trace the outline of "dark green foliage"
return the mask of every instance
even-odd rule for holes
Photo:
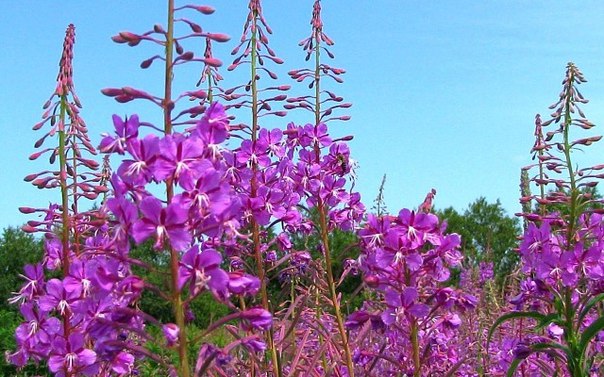
[[[154,267],[153,271],[140,267],[134,267],[133,272],[162,292],[166,293],[170,292],[169,267],[169,257],[168,253],[158,251],[153,249],[151,241],[132,248],[130,256]],[[229,311],[226,305],[220,303],[215,300],[210,293],[204,293],[191,302],[190,308],[193,312],[195,316],[193,324],[200,328],[206,328],[214,320],[225,316]],[[159,294],[147,288],[143,293],[140,302],[140,306],[141,310],[159,320],[163,323],[169,323],[174,322],[174,317],[171,305],[168,301],[159,296]]]
[[[501,283],[505,277],[513,271],[519,261],[519,257],[515,250],[521,231],[518,218],[508,216],[498,199],[495,203],[488,203],[484,197],[480,197],[475,201],[461,214],[451,207],[436,212],[441,220],[446,220],[448,225],[447,230],[451,233],[458,233],[462,239],[461,247],[467,263],[475,265],[482,261],[493,262],[496,280]]]
[[[355,259],[359,256],[359,252],[357,236],[353,233],[337,229],[330,234],[330,245],[332,249],[333,264],[334,270],[334,276],[340,277],[345,268],[344,264],[347,259]],[[350,275],[343,280],[338,291],[342,293],[342,307],[344,312],[349,314],[357,309],[362,305],[363,299],[360,295],[353,295],[362,282],[360,275],[356,276]]]
[[[24,282],[24,280],[18,276],[23,273],[23,269],[26,264],[34,264],[42,261],[43,249],[42,242],[36,239],[31,235],[24,232],[16,228],[9,227],[3,230],[2,237],[0,240],[0,309],[5,310],[18,311],[17,307],[8,303],[8,299],[12,296],[12,292],[18,291]]]
[[[337,282],[344,271],[346,259],[356,259],[359,255],[358,240],[356,235],[352,232],[336,229],[329,234],[329,242],[332,261],[333,274]],[[361,276],[348,275],[342,282],[338,288],[338,292],[342,293],[341,305],[343,312],[347,314],[353,312],[362,305],[363,299],[356,291],[362,283]],[[310,253],[313,260],[322,261],[324,256],[320,249],[320,239],[318,234],[313,234],[308,236],[293,237],[292,241],[294,245],[294,250],[306,250]],[[318,221],[318,214],[316,208],[310,210],[311,218],[316,224]]]

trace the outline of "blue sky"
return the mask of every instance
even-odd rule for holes
[[[346,68],[345,83],[330,88],[354,105],[349,111],[352,121],[331,124],[334,135],[355,135],[352,145],[353,156],[359,163],[357,187],[370,207],[384,173],[388,176],[384,194],[390,211],[417,206],[431,188],[437,188],[436,206],[462,209],[481,195],[492,201],[499,199],[510,214],[518,211],[518,180],[521,167],[530,163],[534,114],[548,114],[547,106],[556,101],[567,62],[573,60],[589,80],[581,89],[590,102],[584,109],[588,118],[597,124],[604,123],[604,27],[601,23],[604,5],[601,1],[584,1],[580,4],[563,1],[408,1],[394,0],[348,1],[322,0],[324,31],[335,41],[333,66]],[[1,143],[0,228],[20,224],[32,218],[18,214],[18,206],[43,206],[58,199],[58,193],[39,190],[22,180],[25,175],[47,168],[46,162],[30,162],[27,158],[41,134],[30,129],[41,118],[41,107],[53,91],[65,28],[70,23],[77,25],[74,67],[76,90],[84,106],[82,113],[94,143],[98,143],[100,133],[112,130],[111,115],[139,113],[145,120],[159,123],[159,112],[136,103],[121,105],[100,94],[100,88],[131,86],[157,93],[160,89],[159,69],[139,70],[139,62],[160,51],[150,46],[131,48],[111,42],[110,37],[120,31],[144,32],[157,23],[165,23],[164,1],[58,1],[26,0],[3,2],[0,20],[4,30],[0,35],[1,57],[0,119]],[[305,86],[296,86],[286,74],[289,69],[307,67],[297,43],[308,35],[313,0],[264,0],[264,14],[274,32],[270,45],[286,63],[275,69],[280,78],[274,83],[294,85],[291,94],[306,95]],[[239,0],[205,1],[217,9],[212,17],[189,13],[205,30],[230,34],[233,41],[215,48],[215,54],[228,65],[231,60],[229,53],[238,39],[247,13],[247,1]],[[304,124],[312,119],[298,112],[284,119],[277,118],[264,122],[267,127],[284,127],[289,120]],[[196,68],[177,73],[177,85],[189,90],[197,80]],[[602,162],[604,145],[594,145],[580,158],[587,162]],[[243,81],[223,71],[227,88]]]

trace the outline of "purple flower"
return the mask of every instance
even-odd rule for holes
[[[248,349],[253,352],[263,352],[265,351],[267,347],[265,342],[257,338],[249,338],[251,339],[246,339],[242,342],[244,346]]]
[[[30,341],[37,346],[48,347],[55,335],[59,333],[62,327],[61,321],[57,318],[50,316],[48,312],[40,309],[36,309],[31,303],[26,303],[20,306],[20,311],[26,323],[21,324],[16,330],[15,334],[18,343]]]
[[[352,330],[359,328],[371,318],[370,314],[363,310],[359,310],[359,311],[354,312],[348,316],[346,320],[345,325],[347,329]]]
[[[192,236],[186,228],[186,222],[188,217],[187,210],[176,203],[173,203],[164,208],[160,200],[152,196],[148,196],[142,200],[139,207],[143,217],[134,224],[132,232],[133,237],[138,245],[153,234],[156,240],[155,245],[156,250],[162,247],[166,238],[172,247],[177,250],[184,250],[190,243]]]
[[[205,112],[203,117],[197,124],[196,132],[203,141],[209,148],[213,148],[213,145],[222,143],[227,138],[229,129],[229,123],[228,118],[224,111],[224,107],[219,103],[213,102]]]
[[[246,164],[249,166],[257,165],[261,167],[265,167],[270,166],[271,160],[268,154],[267,145],[259,140],[254,144],[251,140],[247,139],[242,142],[239,152],[237,154],[237,160],[239,163]]]
[[[276,157],[281,158],[285,156],[285,150],[283,146],[281,141],[283,136],[283,132],[277,128],[269,131],[268,129],[262,128],[259,133],[258,138],[262,144],[267,146],[268,151]]]
[[[41,310],[48,312],[55,309],[58,310],[61,315],[67,315],[71,313],[71,305],[77,301],[80,297],[79,293],[75,291],[68,291],[64,288],[64,284],[61,280],[55,279],[50,279],[46,285],[47,294],[41,297],[39,301],[39,306]]]
[[[67,292],[73,292],[74,295],[86,297],[90,295],[91,286],[91,282],[90,273],[86,270],[88,270],[88,265],[84,263],[79,259],[72,262],[69,269],[69,273],[64,279],[63,283],[64,287]]]
[[[206,288],[215,293],[222,293],[227,289],[227,285],[229,281],[229,275],[219,267],[222,261],[222,257],[219,253],[212,249],[208,249],[201,251],[199,245],[194,245],[183,255],[178,272],[178,287],[180,291],[188,282],[190,284],[193,296],[199,293]]]
[[[97,354],[92,350],[84,347],[84,338],[82,334],[78,333],[72,333],[69,337],[68,341],[61,337],[57,337],[53,343],[51,354],[48,361],[49,369],[56,374],[57,377],[64,377],[68,375],[77,375],[92,376],[96,374],[98,369],[98,364],[96,364]]]
[[[43,294],[44,282],[44,272],[41,264],[31,265],[27,264],[24,268],[24,274],[18,275],[27,281],[18,292],[13,292],[13,297],[8,300],[11,304],[19,302],[23,302],[31,300],[35,297]]]
[[[110,361],[112,371],[121,375],[127,375],[133,371],[135,358],[132,354],[125,352],[120,352]]]
[[[244,273],[240,271],[228,272],[229,277],[228,286],[229,291],[234,294],[239,295],[248,295],[252,296],[256,294],[260,287],[260,282],[258,278],[254,276]]]
[[[107,199],[106,204],[107,208],[111,211],[117,220],[117,224],[113,227],[114,233],[114,239],[120,248],[128,250],[129,244],[128,234],[131,227],[138,218],[138,212],[135,205],[123,196],[118,196]]]
[[[191,186],[194,180],[202,174],[203,161],[201,157],[204,151],[203,145],[199,139],[195,137],[186,137],[181,134],[166,135],[168,136],[159,141],[159,149],[160,155],[153,167],[153,173],[156,180],[163,180],[171,178],[183,185]]]
[[[115,129],[116,136],[110,136],[105,134],[99,146],[99,150],[104,153],[116,153],[123,155],[125,150],[127,141],[138,136],[139,120],[138,115],[134,114],[129,118],[126,117],[124,121],[117,115],[113,115],[113,122]]]
[[[407,209],[400,210],[400,212],[396,220],[402,229],[405,242],[410,249],[415,249],[423,245],[429,238],[429,234],[434,232],[436,230],[438,223],[438,219],[434,214],[416,213]]]
[[[208,213],[216,216],[220,216],[230,209],[235,199],[230,194],[230,187],[223,179],[222,174],[213,167],[210,162],[206,160],[199,166],[201,173],[194,182],[185,181],[180,184],[185,190],[181,197],[184,206],[191,206],[202,216],[206,216]]]
[[[178,342],[180,330],[176,324],[170,323],[168,324],[164,324],[162,327],[167,346],[171,347],[175,346]]]
[[[159,140],[156,135],[148,135],[142,140],[135,138],[127,141],[127,150],[133,158],[124,160],[117,171],[118,175],[126,182],[137,186],[141,186],[151,181],[153,177],[152,170],[159,154]]]
[[[324,147],[330,145],[332,141],[328,134],[328,130],[326,124],[322,123],[316,125],[308,124],[303,127],[303,133],[300,138],[301,145],[305,147],[313,146],[315,143],[319,145]]]
[[[242,312],[240,317],[246,325],[256,329],[264,331],[269,329],[272,325],[272,317],[271,313],[264,309],[260,307],[253,307]]]
[[[415,318],[421,318],[427,316],[430,310],[430,309],[426,304],[416,303],[418,296],[417,288],[412,287],[405,287],[402,293],[389,288],[385,294],[385,299],[389,308],[384,311],[382,315],[382,320],[386,325],[390,325],[396,322],[400,323],[409,315]]]
[[[44,246],[45,253],[44,258],[44,264],[49,270],[53,270],[57,269],[61,266],[62,262],[63,247],[61,241],[55,238],[52,238],[45,241]]]

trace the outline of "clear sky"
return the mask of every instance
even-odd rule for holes
[[[518,212],[518,182],[521,167],[531,162],[529,152],[533,142],[533,122],[535,113],[548,114],[547,107],[557,99],[567,61],[574,61],[589,81],[581,90],[591,102],[583,108],[588,118],[598,125],[604,123],[604,1],[474,1],[322,0],[324,31],[335,41],[333,66],[346,68],[345,83],[330,88],[354,105],[349,111],[352,121],[331,124],[334,135],[353,134],[352,155],[360,164],[357,187],[370,207],[384,173],[388,176],[384,194],[390,211],[417,206],[431,188],[437,188],[436,206],[462,209],[481,195],[492,201],[499,199],[508,213]],[[1,2],[0,61],[0,118],[1,142],[0,228],[21,224],[32,218],[18,214],[18,206],[46,206],[49,201],[58,201],[58,192],[42,192],[21,179],[27,174],[48,168],[46,162],[30,162],[27,158],[41,134],[30,129],[41,118],[41,107],[53,91],[65,28],[70,23],[77,25],[74,67],[76,90],[84,106],[82,113],[94,143],[98,143],[100,133],[112,130],[111,115],[139,113],[145,120],[159,123],[159,112],[135,102],[124,107],[99,93],[103,87],[133,86],[158,93],[161,86],[159,69],[141,70],[137,67],[143,59],[160,52],[154,46],[131,48],[111,42],[110,37],[120,31],[144,32],[157,23],[165,24],[165,1],[69,0],[58,1],[26,0]],[[290,69],[308,67],[297,43],[308,35],[313,0],[264,0],[264,15],[274,31],[270,45],[286,63],[275,70],[280,77],[275,83],[293,85],[292,95],[306,95],[305,86],[297,85],[285,74]],[[209,0],[204,3],[217,8],[212,17],[189,13],[205,30],[232,35],[232,41],[214,51],[228,65],[232,61],[229,53],[239,38],[247,12],[247,0]],[[268,127],[284,127],[290,119],[300,124],[312,120],[299,111],[284,119],[265,120]],[[193,70],[177,73],[177,82],[190,90],[198,78]],[[603,162],[604,144],[588,148],[590,161]],[[224,68],[225,88],[242,83],[240,77],[230,77]]]

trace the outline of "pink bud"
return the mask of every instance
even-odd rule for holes
[[[119,35],[117,35],[110,38],[117,43],[125,43],[128,41]]]
[[[142,62],[141,62],[140,66],[142,69],[146,69],[150,67],[154,59],[155,58],[152,58],[145,60]]]
[[[24,214],[28,214],[35,213],[36,211],[36,209],[29,207],[19,207],[19,211]]]
[[[48,149],[47,149],[37,152],[34,153],[29,156],[29,160],[35,160],[41,156],[39,155],[41,155],[46,152],[50,150]]]
[[[115,96],[115,100],[120,103],[126,103],[132,101],[134,98],[128,95],[117,95],[119,96]]]
[[[207,96],[206,92],[203,90],[197,90],[199,91],[190,92],[186,93],[191,97],[202,99],[206,98]]]
[[[218,60],[220,59],[212,58],[206,58],[202,60],[204,63],[212,67],[221,67],[222,65],[222,61]]]
[[[229,35],[218,33],[208,33],[208,38],[217,42],[226,42],[230,40],[231,39]]]
[[[44,141],[48,135],[49,134],[44,135],[43,137],[36,141],[36,143],[34,145],[35,148],[39,148],[44,142]]]
[[[106,88],[101,90],[102,94],[105,94],[103,95],[114,97],[119,95],[122,94],[122,90],[117,88]]]
[[[90,192],[86,192],[81,195],[87,198],[87,199],[92,200],[96,199],[98,197],[98,193]]]
[[[46,119],[42,121],[35,124],[32,128],[34,130],[39,130],[48,119]]]
[[[119,32],[118,35],[124,39],[128,41],[133,40],[139,39],[139,38],[136,34],[129,32],[125,31],[123,32]]]
[[[24,181],[29,182],[30,182],[36,178],[41,174],[38,173],[28,174],[24,179]]]
[[[37,231],[37,229],[36,228],[29,225],[25,225],[20,229],[26,233],[33,233]]]
[[[193,59],[194,55],[194,53],[190,51],[188,51],[178,57],[183,60],[189,60]]]
[[[206,15],[214,14],[215,10],[213,7],[204,5],[199,5],[197,6],[193,5],[189,5],[188,7],[196,10]]]
[[[154,31],[157,33],[163,33],[161,34],[165,33],[165,31],[161,25],[157,24],[155,24],[154,27]]]

